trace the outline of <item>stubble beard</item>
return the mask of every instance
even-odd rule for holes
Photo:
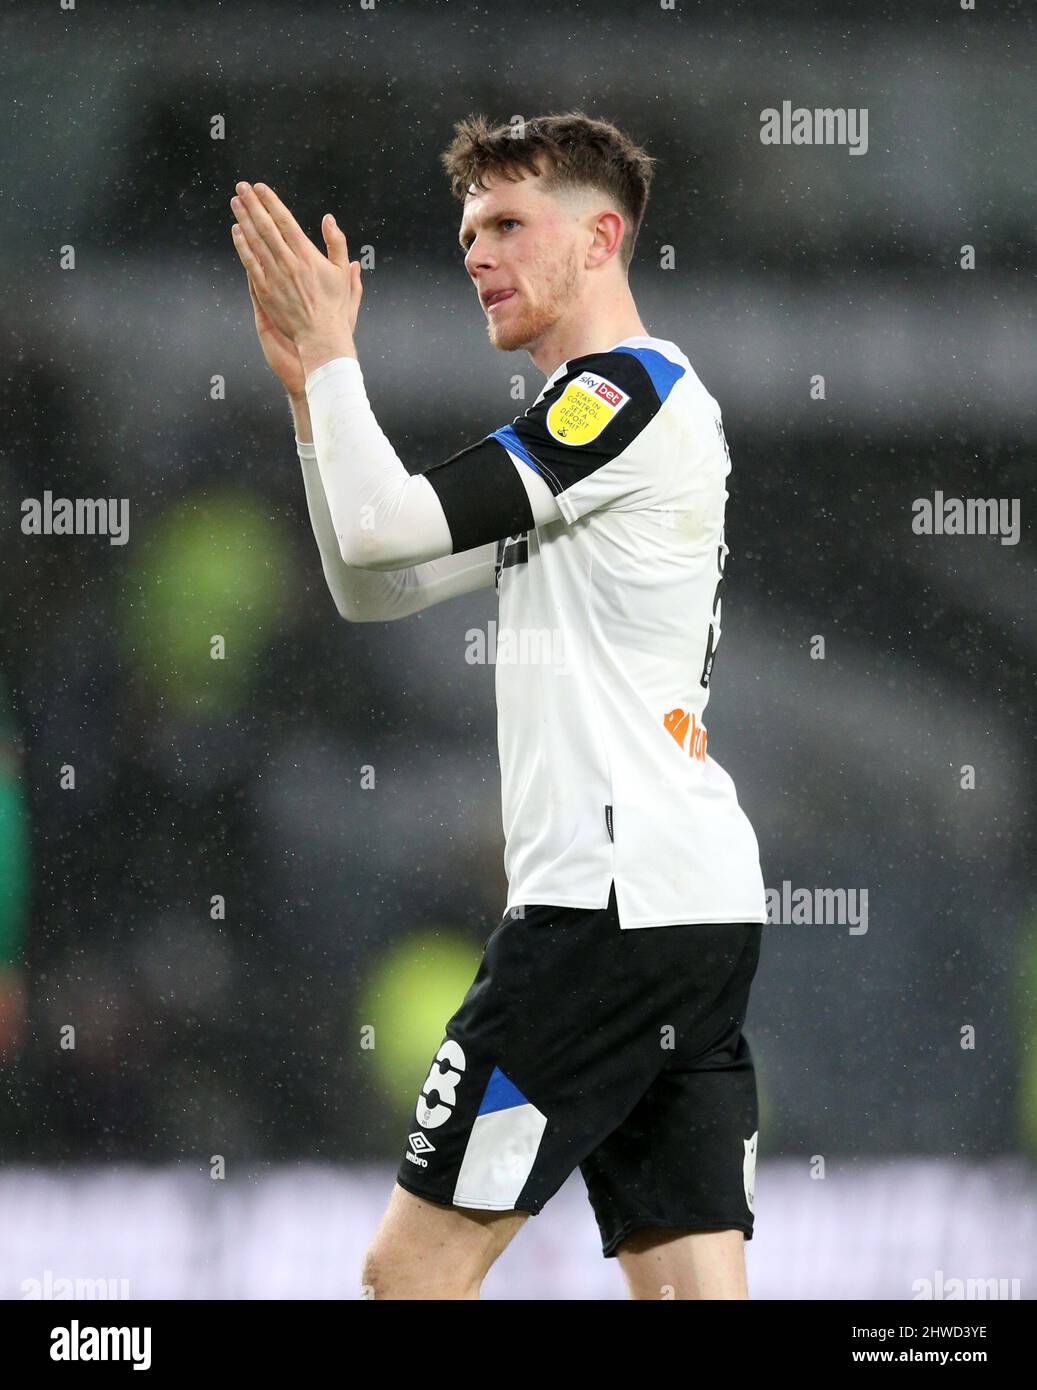
[[[577,293],[579,281],[575,253],[571,248],[565,261],[555,269],[542,298],[532,304],[526,303],[523,296],[518,296],[522,309],[507,322],[499,325],[490,319],[486,325],[492,345],[499,350],[507,352],[523,348],[533,349],[565,313]]]

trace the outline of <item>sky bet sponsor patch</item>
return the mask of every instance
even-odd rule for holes
[[[608,380],[590,372],[585,372],[569,382],[559,399],[548,409],[546,420],[547,428],[552,437],[561,443],[574,446],[586,444],[595,439],[629,399],[628,395]]]

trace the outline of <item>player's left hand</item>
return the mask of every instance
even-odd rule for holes
[[[322,255],[271,188],[263,184],[237,183],[237,196],[230,201],[237,223],[232,229],[235,246],[267,313],[277,328],[297,344],[308,341],[327,341],[345,334],[350,337],[355,326],[361,293],[359,261],[350,265],[346,238],[328,213],[321,226],[329,252]]]

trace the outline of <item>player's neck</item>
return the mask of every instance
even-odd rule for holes
[[[641,321],[630,290],[625,287],[622,296],[608,304],[583,303],[577,310],[560,320],[535,344],[529,347],[530,358],[547,378],[563,363],[578,357],[609,350],[626,338],[647,335],[647,330]]]

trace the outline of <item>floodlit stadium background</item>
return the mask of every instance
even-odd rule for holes
[[[513,417],[512,375],[535,397],[542,380],[525,356],[493,353],[455,242],[459,213],[437,165],[454,120],[474,109],[499,119],[576,106],[619,123],[661,160],[631,282],[650,332],[679,342],[723,408],[732,455],[724,627],[708,714],[711,751],[731,773],[758,833],[767,885],[868,890],[868,927],[769,926],[748,1020],[762,1102],[756,1238],[748,1248],[751,1290],[759,1297],[912,1297],[919,1279],[1019,1279],[1024,1299],[1037,1288],[1037,919],[1033,694],[1037,665],[1032,478],[1035,430],[1033,147],[1037,93],[1022,57],[1035,32],[1021,8],[796,6],[676,13],[645,5],[422,6],[381,0],[373,13],[335,5],[217,10],[203,4],[22,8],[7,17],[0,71],[9,101],[0,165],[3,576],[0,604],[0,1298],[22,1298],[31,1279],[128,1279],[131,1297],[356,1297],[359,1257],[383,1207],[429,1058],[504,906],[492,667],[467,663],[468,634],[494,617],[489,592],[393,625],[349,626],[336,617],[309,528],[288,408],[262,362],[229,229],[235,179],[269,181],[313,236],[331,209],[357,253],[374,246],[357,341],[375,411],[409,468],[422,469]],[[621,1297],[617,1264],[603,1261],[578,1175],[507,1251],[485,1287],[488,1298]],[[761,145],[760,111],[781,104],[869,108],[869,151]],[[19,504],[43,494],[130,499],[130,541],[21,535]],[[945,496],[1021,498],[1022,541],[912,534],[913,500]],[[213,632],[227,636],[228,660],[208,658]],[[976,246],[976,270],[958,268],[963,245]]]

